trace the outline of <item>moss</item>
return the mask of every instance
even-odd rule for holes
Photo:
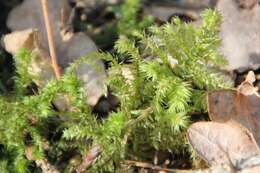
[[[195,28],[191,25],[182,23],[178,18],[171,23],[159,27],[153,26],[145,33],[133,31],[133,34],[138,41],[134,41],[125,36],[118,40],[115,47],[117,52],[127,60],[129,64],[124,64],[116,57],[108,53],[95,53],[91,55],[107,61],[109,65],[109,76],[106,83],[120,100],[120,105],[115,112],[110,113],[108,117],[98,121],[91,112],[91,108],[85,105],[85,98],[81,83],[73,72],[77,65],[83,62],[88,62],[85,56],[71,66],[60,80],[52,80],[36,94],[29,96],[24,91],[33,78],[28,71],[28,65],[33,57],[29,52],[24,50],[19,54],[16,63],[17,72],[16,83],[17,92],[11,97],[0,97],[0,134],[2,147],[6,157],[0,159],[1,168],[10,172],[26,172],[30,162],[25,156],[27,146],[33,146],[36,159],[47,158],[62,171],[67,171],[76,165],[70,165],[69,160],[76,155],[81,157],[94,145],[98,144],[102,146],[103,151],[96,163],[90,168],[89,172],[120,172],[123,168],[123,163],[125,159],[145,160],[150,161],[152,157],[146,152],[153,153],[157,151],[167,151],[181,156],[189,151],[185,136],[186,130],[191,121],[191,113],[198,112],[206,112],[205,93],[209,90],[232,87],[230,83],[226,82],[221,74],[213,70],[223,65],[225,61],[218,52],[220,40],[217,32],[221,19],[218,13],[209,9],[203,13],[203,25]],[[60,93],[70,96],[72,110],[67,112],[60,112],[52,108],[52,100]]]

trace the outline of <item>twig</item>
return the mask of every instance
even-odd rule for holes
[[[51,59],[53,68],[57,79],[60,79],[61,75],[60,67],[59,66],[57,62],[56,50],[55,49],[53,37],[52,28],[49,17],[48,6],[48,0],[41,0],[41,2],[44,18],[47,34],[48,39],[48,43],[50,52]]]

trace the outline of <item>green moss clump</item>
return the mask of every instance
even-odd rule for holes
[[[103,151],[96,163],[87,172],[123,172],[125,159],[145,160],[150,161],[155,151],[165,151],[177,154],[187,153],[188,147],[185,137],[186,130],[191,121],[190,115],[195,112],[206,112],[205,95],[207,91],[222,88],[230,88],[232,84],[224,80],[224,76],[214,70],[224,65],[225,61],[218,51],[220,40],[218,36],[218,29],[222,18],[216,11],[206,10],[203,14],[203,25],[198,27],[182,23],[179,19],[175,19],[172,23],[166,24],[160,27],[152,26],[147,33],[132,32],[137,41],[123,37],[116,42],[116,51],[125,57],[127,64],[119,61],[117,57],[107,53],[95,53],[89,56],[98,57],[109,62],[109,76],[106,83],[120,100],[120,105],[115,112],[110,113],[108,117],[98,121],[90,108],[85,103],[86,97],[83,91],[81,82],[73,72],[79,63],[88,63],[89,58],[83,57],[69,68],[60,80],[53,80],[31,96],[26,93],[26,89],[35,76],[31,76],[27,68],[33,57],[29,52],[24,50],[15,58],[17,71],[16,84],[16,89],[12,96],[0,96],[0,140],[1,147],[0,168],[1,172],[23,173],[31,171],[33,160],[29,161],[25,156],[28,147],[33,148],[34,160],[46,158],[62,172],[68,172],[76,167],[70,160],[76,157],[82,157],[92,147],[97,144],[101,146]],[[60,112],[52,108],[52,102],[58,94],[66,94],[70,98],[72,109],[66,112]]]

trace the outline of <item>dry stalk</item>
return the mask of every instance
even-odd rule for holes
[[[50,21],[48,7],[48,0],[41,0],[41,3],[44,17],[45,25],[47,33],[48,42],[49,48],[51,59],[52,66],[53,68],[57,79],[60,79],[61,77],[61,71],[57,61],[57,57],[55,48],[53,36],[51,23]]]

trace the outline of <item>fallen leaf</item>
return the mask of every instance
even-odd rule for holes
[[[257,91],[258,89],[252,84],[256,81],[254,73],[250,71],[246,77],[245,81],[244,81],[238,86],[237,90],[228,90],[212,91],[208,93],[207,98],[208,110],[209,116],[212,121],[223,122],[229,121],[231,119],[241,124],[253,133],[259,145],[260,143],[260,97]]]
[[[222,90],[218,91],[213,91],[208,93],[208,110],[210,118],[213,121],[221,122],[225,122],[231,119],[235,120],[241,123],[251,131],[255,128],[255,126],[251,127],[254,121],[249,113],[253,111],[247,110],[251,108],[249,107],[248,106],[249,102],[247,97],[241,94],[238,94],[237,91],[233,90]]]
[[[246,77],[245,81],[251,83],[249,84],[253,84],[256,80],[256,77],[253,71],[249,71]]]
[[[193,147],[201,157],[207,161],[211,165],[228,165],[237,168],[237,165],[247,159],[260,154],[259,146],[257,145],[253,136],[249,131],[238,123],[234,121],[230,121],[225,123],[211,122],[200,122],[192,124],[189,128],[187,133],[189,141]]]
[[[254,94],[259,96],[258,93],[258,89],[256,86],[255,88],[253,84],[256,80],[256,77],[253,71],[249,71],[246,77],[245,81],[244,81],[237,87],[237,91],[240,93],[242,93],[244,95],[252,95]]]
[[[252,95],[246,96],[236,92],[238,91],[230,90],[223,90],[221,91],[217,91],[209,92],[208,95],[208,110],[210,118],[213,121],[221,122],[225,122],[231,119],[236,121],[240,123],[253,133],[259,145],[260,143],[260,98],[256,95]]]

